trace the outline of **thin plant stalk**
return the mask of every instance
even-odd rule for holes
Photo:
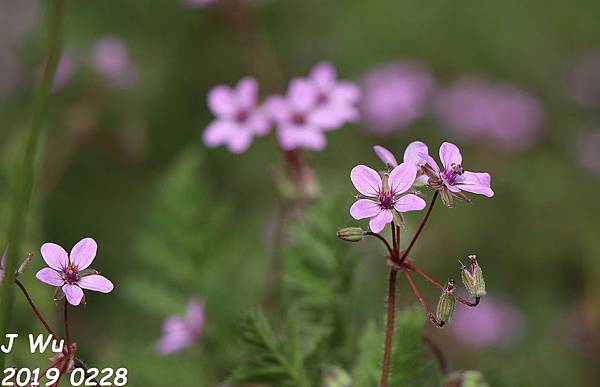
[[[11,210],[7,235],[8,247],[6,266],[6,277],[1,289],[0,308],[0,332],[7,332],[10,325],[14,300],[13,296],[14,290],[13,285],[15,277],[16,260],[20,253],[21,246],[24,236],[31,198],[36,177],[36,165],[35,160],[42,137],[51,88],[61,50],[60,39],[66,0],[50,0],[51,13],[47,36],[47,48],[45,54],[43,76],[34,94],[33,98],[29,125],[24,134],[24,147],[20,154],[22,159],[15,167],[13,190],[10,205]],[[5,354],[0,351],[0,368],[4,368],[5,362]]]
[[[392,351],[392,347],[394,331],[395,319],[396,289],[397,275],[397,270],[392,267],[390,269],[388,283],[387,306],[386,329],[385,333],[384,350],[381,375],[380,387],[388,387],[388,383],[390,366],[390,362]]]

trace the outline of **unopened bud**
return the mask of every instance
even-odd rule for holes
[[[348,227],[337,230],[337,236],[344,241],[355,242],[361,241],[364,238],[365,232],[362,228],[358,227]]]
[[[489,384],[485,380],[483,376],[480,372],[471,370],[469,371],[460,371],[454,372],[447,376],[444,382],[443,387],[489,387]]]
[[[462,281],[465,287],[472,297],[481,297],[486,295],[485,284],[483,275],[482,270],[478,263],[475,255],[471,255],[468,257],[470,262],[468,266],[462,265],[460,269]]]
[[[437,320],[444,323],[450,321],[454,312],[456,300],[454,293],[455,293],[455,281],[450,280],[447,284],[442,293],[439,300],[437,305],[436,316]]]
[[[337,367],[333,367],[327,371],[323,379],[322,387],[350,387],[352,384],[352,380],[350,376],[346,371],[341,368]]]

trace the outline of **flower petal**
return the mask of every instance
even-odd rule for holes
[[[382,188],[382,181],[380,175],[374,170],[364,165],[356,165],[352,170],[350,175],[352,183],[359,192],[364,195],[371,196],[377,196]]]
[[[78,306],[83,298],[83,291],[79,286],[70,284],[65,284],[62,288],[63,291],[69,303],[74,306]]]
[[[338,101],[343,103],[352,104],[356,103],[360,98],[360,88],[355,84],[351,82],[347,81],[340,81],[335,88],[332,93],[332,100]]]
[[[317,99],[318,92],[314,83],[308,79],[302,78],[295,78],[290,83],[287,96],[288,102],[293,108],[298,110],[301,112],[305,112],[315,106]]]
[[[204,323],[204,305],[201,299],[196,297],[191,299],[188,304],[185,316],[186,322],[192,327],[197,329],[201,329]]]
[[[481,194],[487,197],[491,197],[494,196],[494,193],[490,186],[491,184],[491,176],[487,173],[481,173],[471,172],[465,171],[461,177],[461,178],[456,184],[457,187],[464,191],[473,193],[477,194]]]
[[[112,282],[103,276],[95,274],[83,277],[78,281],[78,284],[81,288],[104,293],[109,293],[113,290],[114,286]]]
[[[392,195],[396,195],[405,192],[412,186],[415,181],[417,172],[417,167],[409,163],[402,163],[396,167],[390,172],[389,176],[389,180],[390,191]]]
[[[337,77],[335,68],[331,63],[326,61],[323,61],[316,64],[311,70],[309,76],[317,85],[320,89],[326,89],[332,87],[335,83]]]
[[[385,148],[385,147],[378,145],[374,145],[373,149],[376,154],[387,166],[395,167],[399,164],[398,163],[395,157],[392,153],[392,152]]]
[[[89,267],[96,255],[97,251],[97,245],[93,238],[85,238],[81,240],[72,248],[70,256],[71,262],[77,266],[78,270],[83,270]]]
[[[229,138],[234,135],[235,131],[234,126],[230,121],[218,119],[212,122],[207,126],[202,135],[203,141],[208,147],[216,147],[226,143]]]
[[[235,91],[234,91],[238,105],[238,108],[247,109],[251,109],[256,105],[258,90],[258,84],[255,78],[249,77],[244,77],[237,83]]]
[[[208,102],[208,106],[213,113],[218,116],[227,117],[231,116],[235,112],[236,108],[235,100],[232,91],[230,87],[223,85],[218,85],[210,90],[207,98]]]
[[[58,271],[64,271],[68,265],[68,256],[65,250],[60,246],[56,244],[52,243],[46,243],[41,246],[41,254],[44,260],[48,266]]]
[[[382,231],[386,224],[390,223],[393,219],[393,213],[389,210],[382,210],[378,215],[372,218],[369,223],[369,226],[372,232],[377,233]]]
[[[371,218],[379,214],[381,210],[379,204],[371,200],[367,199],[359,199],[351,206],[350,211],[351,216],[355,219],[358,220],[366,218]]]
[[[429,165],[436,173],[439,173],[440,172],[439,167],[434,159],[428,154],[421,152],[418,153],[419,157],[423,158],[424,161],[425,159],[425,164]]]
[[[54,286],[61,286],[64,284],[64,280],[58,272],[50,268],[44,268],[36,273],[36,278],[42,282]]]
[[[459,148],[455,145],[448,142],[444,142],[440,147],[439,152],[439,156],[442,163],[445,169],[447,169],[453,164],[459,165],[462,164],[462,157]]]
[[[426,163],[426,161],[419,153],[428,154],[428,149],[427,145],[422,142],[418,141],[412,141],[407,147],[404,153],[403,161],[412,164],[416,166],[420,166]]]
[[[412,194],[408,194],[403,196],[396,201],[393,207],[399,212],[418,211],[424,209],[426,205],[426,203],[423,199],[416,195]]]
[[[252,142],[253,137],[251,133],[245,130],[238,130],[226,140],[226,143],[229,151],[233,153],[238,154],[245,152],[250,146]]]

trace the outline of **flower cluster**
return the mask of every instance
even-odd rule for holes
[[[326,147],[325,132],[339,128],[346,123],[358,120],[358,112],[355,105],[358,101],[360,93],[358,87],[351,82],[338,80],[335,69],[329,62],[322,62],[314,66],[308,77],[293,78],[290,83],[286,94],[267,97],[263,105],[258,103],[258,83],[254,78],[248,77],[241,79],[234,88],[223,85],[216,86],[208,93],[208,107],[217,118],[208,125],[203,134],[203,142],[210,147],[225,145],[232,153],[242,153],[248,149],[254,137],[263,136],[269,133],[272,125],[276,126],[276,136],[279,146],[286,151],[297,149],[322,150]]]
[[[462,157],[460,151],[456,145],[446,142],[442,144],[439,150],[439,156],[443,166],[442,170],[433,158],[428,154],[428,146],[418,140],[408,145],[404,153],[403,163],[399,164],[392,152],[381,146],[375,146],[374,151],[386,165],[389,170],[379,173],[365,165],[358,165],[351,170],[351,180],[360,195],[350,209],[350,214],[357,220],[369,218],[371,231],[378,233],[397,216],[401,225],[403,223],[401,213],[409,211],[416,211],[424,209],[426,204],[424,200],[411,191],[411,187],[425,184],[439,192],[446,206],[452,207],[454,197],[467,201],[470,200],[462,191],[483,195],[489,197],[494,195],[491,185],[490,175],[486,173],[465,171],[462,166]]]

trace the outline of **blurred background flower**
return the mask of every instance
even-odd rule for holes
[[[126,88],[133,85],[136,80],[136,71],[130,60],[128,47],[125,41],[119,38],[113,37],[107,37],[101,39],[94,44],[91,56],[92,64],[97,73],[113,86],[120,88]]]
[[[566,82],[566,86],[567,92],[571,98],[583,108],[591,109],[600,107],[600,51],[593,51],[585,54],[576,59],[572,64],[567,75]]]
[[[377,66],[362,77],[363,97],[361,103],[362,120],[366,129],[376,134],[384,135],[405,127],[419,118],[427,112],[429,100],[434,90],[434,80],[427,70],[419,63],[410,61],[393,62]]]
[[[589,172],[595,174],[600,174],[600,129],[596,128],[588,129],[579,134],[577,138],[577,146],[576,153],[579,161],[584,168]]]

